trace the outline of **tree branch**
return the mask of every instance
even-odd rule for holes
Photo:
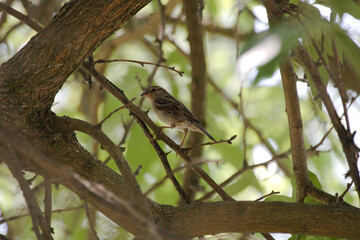
[[[47,239],[53,239],[51,235],[50,229],[48,227],[42,214],[39,206],[34,195],[33,194],[29,185],[25,178],[23,176],[21,169],[21,163],[16,155],[16,154],[11,145],[4,146],[4,144],[2,148],[6,148],[5,153],[0,155],[2,160],[3,160],[9,169],[13,176],[18,182],[22,191],[28,207],[31,217],[33,224],[33,229],[36,235],[38,240]],[[42,231],[40,234],[39,226]],[[0,142],[7,143],[2,140]]]
[[[12,8],[1,2],[0,3],[0,10],[1,10],[8,13],[9,14],[23,22],[37,32],[41,30],[42,28],[40,25],[27,16],[16,10]]]
[[[289,58],[286,58],[282,64],[279,64],[285,99],[290,135],[293,169],[295,177],[297,189],[296,200],[299,202],[303,201],[306,196],[308,187],[311,183],[308,174],[303,132],[303,126],[298,95],[296,85],[296,76]],[[282,12],[277,8],[273,8],[274,1],[263,1],[267,11],[270,27],[274,25],[276,21],[280,20],[282,17]]]
[[[188,32],[188,39],[190,50],[190,54],[189,54],[191,66],[191,108],[192,112],[204,127],[206,127],[205,116],[206,118],[206,91],[207,87],[206,70],[206,64],[203,39],[203,31],[201,23],[201,19],[199,5],[199,1],[187,0],[183,0],[183,7],[186,18],[186,24]],[[191,168],[185,170],[183,185],[185,190],[193,201],[199,188],[199,179],[197,175]],[[196,133],[191,133],[188,141],[188,145],[197,145],[202,142],[204,135]],[[190,152],[190,157],[194,159],[202,156],[202,148],[196,148],[195,150]]]
[[[312,79],[317,90],[319,96],[323,102],[326,108],[332,123],[338,135],[350,169],[349,171],[352,178],[355,184],[356,190],[360,200],[360,180],[359,171],[357,167],[358,153],[358,149],[354,142],[353,135],[350,131],[345,129],[340,120],[337,114],[334,106],[319,73],[315,64],[309,55],[303,47],[299,46],[296,50],[296,53],[299,57],[311,75]]]
[[[128,98],[124,95],[123,91],[119,89],[107,79],[93,68],[91,64],[84,62],[83,66],[100,84],[104,88],[108,90],[111,94],[120,100],[123,104],[127,106],[128,110],[133,114],[134,114],[144,121],[154,132],[156,134],[157,138],[163,141],[179,155],[187,162],[191,162],[191,158],[185,153],[181,151],[180,146],[173,141],[149,118],[147,114],[135,105],[131,103]],[[200,167],[194,166],[193,170],[205,181],[220,195],[222,199],[227,200],[233,200],[223,189],[219,187],[217,183],[202,169]]]
[[[20,153],[28,156],[38,168],[45,169],[48,174],[61,176],[65,186],[76,186],[83,193],[79,196],[85,198],[85,200],[92,200],[102,209],[106,208],[117,214],[117,219],[111,218],[116,222],[122,225],[126,229],[134,233],[134,235],[147,239],[185,239],[174,234],[163,228],[156,225],[144,216],[129,203],[108,189],[102,184],[89,181],[75,173],[71,170],[61,165],[57,162],[45,155],[40,151],[32,146],[30,143],[14,134],[0,125],[0,142],[4,142],[12,147]],[[47,227],[43,224],[46,229],[42,231],[46,231]],[[40,217],[41,215],[42,217],[40,209],[39,210]],[[29,208],[30,211],[34,208]],[[7,161],[11,163],[13,161]],[[37,216],[38,214],[33,215]]]
[[[328,236],[358,240],[360,224],[360,210],[354,207],[334,205],[314,205],[299,203],[271,202],[250,202],[246,201],[236,202],[228,201],[226,202],[204,203],[197,203],[174,209],[173,227],[180,229],[183,234],[186,235],[191,232],[190,237],[223,232],[258,232],[269,233],[273,232],[298,234],[307,235],[317,235],[322,236],[325,234]],[[330,213],[332,221],[327,220]],[[204,214],[207,216],[205,219]]]
[[[124,151],[114,144],[101,130],[97,125],[93,125],[87,122],[78,119],[74,119],[67,117],[63,117],[58,119],[58,126],[67,131],[75,131],[75,130],[83,132],[91,136],[95,139],[100,143],[102,148],[107,151],[114,160],[119,169],[126,181],[129,186],[130,191],[129,194],[134,196],[134,200],[139,201],[144,201],[144,195],[143,195],[132,171],[125,158],[122,152]]]
[[[189,198],[177,180],[172,170],[167,158],[167,154],[165,153],[157,142],[153,137],[146,125],[142,120],[135,115],[135,119],[143,130],[146,136],[149,140],[151,144],[154,148],[160,159],[163,165],[167,175],[169,177],[175,188],[179,194],[184,204],[188,204],[190,203],[190,199]]]

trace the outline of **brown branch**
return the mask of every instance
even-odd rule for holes
[[[289,151],[284,153],[283,153],[276,156],[265,162],[257,164],[251,165],[246,165],[241,168],[243,169],[241,169],[236,172],[223,182],[219,186],[223,188],[229,184],[242,174],[247,171],[258,167],[261,166],[266,166],[270,163],[274,161],[277,161],[282,159],[287,158],[290,152]],[[215,192],[213,190],[203,195],[198,201],[203,201],[211,197],[212,197]]]
[[[316,66],[314,62],[304,48],[300,45],[296,50],[296,54],[301,60],[306,68],[309,72],[311,76],[315,86],[318,92],[318,95],[324,104],[326,108],[332,123],[338,135],[350,169],[349,171],[352,178],[355,184],[356,190],[360,200],[360,182],[359,171],[357,167],[358,149],[354,142],[353,135],[348,129],[346,130],[342,124],[337,114],[334,106],[318,71]]]
[[[76,186],[81,189],[83,196],[93,199],[102,206],[111,209],[116,212],[121,216],[126,218],[127,223],[131,225],[136,231],[136,236],[147,239],[185,239],[174,234],[165,229],[154,224],[138,212],[131,204],[120,198],[115,194],[104,187],[103,184],[91,182],[73,172],[69,169],[61,165],[44,154],[24,139],[17,136],[5,128],[0,125],[0,142],[5,142],[10,145],[16,150],[27,157],[32,159],[34,164],[39,168],[45,169],[49,173],[56,175],[61,176],[65,184],[70,184]]]
[[[186,26],[188,33],[188,40],[190,49],[189,58],[191,66],[191,111],[193,113],[203,126],[206,126],[205,122],[206,116],[206,91],[207,87],[206,76],[206,63],[203,39],[203,31],[201,21],[201,10],[199,5],[199,1],[187,0],[183,0],[183,10],[186,17]],[[198,189],[200,189],[200,183],[198,175],[191,169],[186,169],[184,175],[183,185],[186,192],[192,201],[194,200]],[[196,145],[202,142],[204,136],[199,134],[191,134],[187,144],[190,145]],[[195,151],[190,151],[190,157],[194,159],[202,156],[202,148],[196,148]]]
[[[121,106],[123,107],[120,107],[116,109],[110,113],[101,121],[96,125],[98,126],[102,126],[103,123],[108,119],[115,113],[120,110],[126,108],[126,106]],[[132,102],[137,98],[134,98],[129,101],[129,102],[133,103]]]
[[[176,168],[171,172],[174,173],[175,173],[182,170],[186,168],[190,168],[197,165],[197,166],[201,165],[205,163],[214,162],[218,163],[221,161],[215,161],[203,160],[205,161],[200,161],[192,162],[191,164],[187,164]],[[170,176],[167,173],[161,180],[153,184],[144,194],[146,196],[149,194],[164,183]]]
[[[190,203],[190,199],[189,198],[177,180],[172,170],[167,158],[167,154],[165,153],[157,142],[153,137],[146,125],[140,118],[135,115],[135,119],[143,130],[146,136],[149,140],[151,144],[154,148],[162,163],[166,172],[166,174],[170,179],[174,186],[176,190],[179,194],[184,204],[188,204]]]
[[[236,32],[235,33],[234,28],[228,28],[220,26],[218,26],[211,22],[206,22],[202,21],[202,26],[204,30],[210,33],[221,35],[230,38],[238,39],[240,41],[246,41],[250,38],[251,34],[249,33],[242,33]],[[167,16],[166,19],[168,22],[176,24],[178,23],[185,24],[185,21],[181,19],[172,17],[173,16]]]
[[[257,135],[259,139],[270,152],[273,156],[277,155],[276,151],[274,150],[272,146],[266,138],[262,135],[261,131],[254,126],[247,118],[243,113],[242,116],[244,120],[244,125],[247,126],[254,131]],[[209,75],[207,75],[207,79],[209,83],[220,96],[230,104],[233,108],[235,110],[241,114],[240,111],[240,105],[232,100],[225,94],[223,92],[220,88],[215,82]],[[176,44],[173,40],[169,39],[167,40],[174,45],[177,49],[184,57],[189,58],[189,55],[180,48],[178,44]],[[281,162],[277,162],[280,169],[284,172],[286,176],[291,177],[291,173]]]
[[[270,193],[263,196],[253,201],[259,201],[269,196],[277,194],[280,194],[280,192],[275,192],[273,189]]]
[[[212,78],[208,75],[207,78],[208,83],[212,86],[215,91],[225,100],[236,110],[239,111],[239,104],[234,102],[230,97],[225,94],[219,86],[217,86],[217,85]],[[174,42],[173,44],[175,44]]]
[[[356,239],[360,225],[360,210],[353,207],[333,205],[326,206],[277,202],[238,202],[228,201],[213,203],[198,203],[176,208],[163,205],[157,205],[157,210],[168,215],[167,227],[182,235],[192,237],[207,234],[213,234],[223,232],[290,232],[296,234],[303,234],[329,236],[352,239]],[[60,175],[66,184],[73,184],[82,190],[82,196],[90,197],[115,212],[121,217],[126,217],[127,223],[139,230],[141,236],[147,236],[151,239],[157,239],[156,236],[162,236],[166,239],[180,239],[164,230],[155,226],[147,219],[140,216],[131,205],[122,200],[99,184],[87,181],[43,154],[32,146],[25,140],[14,135],[3,128],[0,128],[0,141],[9,143],[18,151],[34,161],[33,163],[40,168],[46,169],[48,173]],[[332,221],[328,221],[329,212],[333,217]],[[207,214],[207,218],[201,217]],[[212,219],[222,220],[221,222]],[[276,224],[273,223],[276,218]]]
[[[29,215],[29,213],[25,214],[10,217],[4,218],[0,220],[0,224],[3,224],[8,222],[17,220],[22,218],[30,216]],[[53,210],[50,212],[55,213],[61,213],[67,211],[80,210],[84,208],[83,206],[76,206],[78,207],[74,207],[59,209]],[[45,214],[45,211],[43,211],[42,214]]]
[[[303,201],[306,196],[307,188],[311,183],[308,175],[307,162],[304,142],[302,116],[301,118],[300,106],[296,84],[296,75],[290,60],[288,57],[279,65],[283,87],[283,91],[285,96],[286,112],[288,119],[288,123],[289,127],[293,169],[297,188],[296,199],[299,202]],[[274,26],[276,22],[282,19],[283,13],[280,9],[281,6],[272,1],[266,0],[263,3],[267,11],[270,27]]]
[[[39,206],[37,202],[35,197],[31,191],[29,184],[23,176],[21,169],[21,163],[10,144],[3,147],[5,151],[5,156],[3,155],[1,159],[4,161],[13,176],[18,182],[21,189],[30,213],[31,218],[33,223],[33,229],[36,235],[38,240],[45,239],[53,239],[45,221],[43,217]],[[39,228],[40,228],[42,232],[41,234]]]
[[[328,65],[325,60],[323,56],[323,51],[321,51],[317,45],[315,40],[310,36],[310,38],[315,49],[317,53],[322,64],[325,68],[329,74],[330,78],[334,81],[335,85],[338,89],[342,103],[343,109],[343,114],[345,118],[347,128],[349,132],[351,131],[350,128],[350,123],[348,115],[346,103],[348,102],[348,97],[347,97],[343,82],[334,75],[333,72]],[[338,60],[337,58],[337,62],[339,62]]]
[[[184,72],[176,70],[175,67],[170,67],[162,64],[150,62],[134,60],[122,59],[118,59],[108,60],[100,59],[93,62],[95,64],[105,63],[120,62],[128,62],[140,64],[141,66],[148,65],[155,65],[155,66],[164,68],[168,69],[177,73],[181,76],[185,73]]]
[[[135,105],[130,103],[127,108],[131,112],[137,116],[148,125],[151,130],[156,134],[157,138],[163,141],[187,162],[191,162],[191,158],[186,154],[181,151],[180,146],[173,141],[149,118],[147,114]],[[89,63],[84,63],[83,66],[99,83],[103,88],[107,89],[110,93],[121,101],[125,105],[129,103],[128,98],[124,95],[123,91],[119,89],[107,79],[93,68]],[[225,200],[233,200],[204,170],[198,167],[194,167],[193,170],[205,181]]]
[[[297,192],[296,201],[303,201],[306,196],[307,187],[311,184],[308,174],[307,162],[306,155],[303,132],[303,126],[298,95],[296,85],[296,76],[291,63],[289,59],[286,59],[284,63],[280,67],[280,71],[283,84],[285,99],[286,107],[286,111],[288,118],[291,146],[291,150],[293,166],[293,169],[297,187]]]
[[[138,201],[144,200],[144,197],[136,180],[134,175],[123,154],[122,155],[123,150],[115,145],[101,130],[97,125],[93,125],[87,122],[78,119],[74,119],[67,117],[58,118],[58,124],[66,131],[76,131],[74,130],[80,131],[89,135],[95,139],[100,143],[102,148],[107,151],[114,160],[117,166],[129,185],[129,189],[132,193],[138,197]],[[127,104],[131,104],[130,100]]]
[[[232,142],[237,136],[238,135],[233,135],[232,137],[226,140],[224,140],[222,139],[215,142],[208,142],[204,143],[189,147],[185,148],[184,148],[181,150],[185,152],[186,153],[187,153],[196,148],[201,147],[208,145],[212,145],[219,144],[223,143],[232,144]]]
[[[0,3],[0,10],[4,11],[16,18],[22,22],[23,22],[37,32],[41,30],[42,28],[40,25],[25,15],[14,9],[1,2]]]
[[[95,225],[93,221],[93,217],[91,212],[90,211],[88,204],[85,201],[84,203],[84,207],[87,219],[88,219],[88,222],[90,230],[91,238],[94,239],[99,240],[99,238],[95,229]]]
[[[352,183],[348,183],[346,188],[342,194],[338,197],[339,201],[343,201],[343,199],[346,194],[350,189],[353,183],[353,181],[350,182]]]
[[[260,202],[247,201],[235,202],[230,201],[228,202],[216,202],[212,203],[206,202],[200,203],[196,203],[176,209],[175,217],[172,219],[174,224],[180,228],[185,233],[191,228],[193,236],[223,232],[265,232],[289,233],[307,235],[324,235],[325,231],[327,236],[349,239],[358,239],[360,224],[360,210],[356,207],[333,205],[315,205],[299,203],[273,202],[262,201]],[[327,219],[330,213],[332,220]],[[274,226],[270,231],[270,226]],[[349,221],[353,222],[350,225]]]
[[[45,213],[44,215],[46,226],[47,227],[49,232],[52,233],[54,233],[52,228],[51,226],[51,222],[52,204],[52,186],[50,181],[46,178],[44,178],[45,191],[44,204]]]

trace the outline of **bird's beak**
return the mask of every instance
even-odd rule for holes
[[[148,97],[149,95],[149,94],[146,90],[139,95],[142,97]]]

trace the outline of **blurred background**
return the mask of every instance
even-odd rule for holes
[[[222,183],[234,175],[233,180],[224,187],[225,191],[237,200],[255,200],[273,191],[281,192],[264,199],[268,201],[294,201],[294,180],[292,174],[289,133],[282,85],[278,64],[289,53],[299,80],[297,84],[304,128],[305,145],[308,150],[308,165],[311,180],[316,186],[333,195],[343,193],[351,179],[345,177],[348,167],[340,143],[325,109],[320,102],[305,70],[289,50],[300,42],[307,49],[318,66],[339,116],[344,112],[339,92],[334,83],[329,80],[329,74],[319,61],[319,57],[311,43],[310,36],[318,42],[329,66],[333,66],[334,53],[331,46],[336,46],[342,67],[346,93],[349,98],[348,113],[352,132],[360,130],[360,101],[356,98],[360,92],[359,70],[355,68],[359,62],[360,12],[354,7],[355,1],[338,4],[334,1],[289,1],[298,7],[288,12],[292,21],[287,24],[280,24],[270,30],[266,11],[260,1],[244,0],[203,0],[204,9],[199,13],[203,26],[203,37],[206,60],[207,88],[206,93],[206,129],[216,139],[228,139],[234,135],[238,135],[231,145],[224,143],[204,147],[202,155],[196,160],[204,162],[202,166],[217,183]],[[94,52],[93,59],[122,59],[118,62],[97,64],[96,68],[124,92],[129,99],[136,98],[134,102],[144,110],[150,109],[150,104],[139,96],[147,85],[160,85],[191,109],[191,65],[189,55],[188,30],[181,0],[163,0],[150,3]],[[164,178],[166,174],[159,158],[142,131],[126,110],[119,110],[104,122],[102,130],[116,143],[126,148],[125,155],[132,169],[142,168],[137,178],[143,191],[147,191]],[[57,95],[52,110],[59,116],[66,115],[96,124],[122,105],[116,98],[85,77],[79,70],[71,75]],[[0,202],[1,218],[0,233],[6,234],[12,239],[32,239],[34,235],[31,230],[32,223],[21,191],[5,165],[0,164]],[[77,196],[60,185],[54,185],[52,225],[55,233],[55,239],[91,239],[83,201]],[[0,63],[5,62],[23,47],[36,32],[10,15],[0,12]],[[4,3],[28,16],[43,26],[48,23],[66,1],[46,0],[5,0]],[[100,239],[129,239],[130,235],[94,209],[90,209]],[[166,180],[148,193],[148,197],[161,204],[178,205],[179,197],[170,181]],[[78,141],[99,159],[118,172],[115,164],[93,139],[83,133],[77,133]],[[40,204],[44,196],[43,179],[26,172],[26,179],[34,178],[32,185]],[[352,205],[360,206],[353,186],[343,199]],[[171,152],[168,157],[173,169],[183,166],[183,160]],[[176,130],[164,130],[178,144],[182,140],[183,132]],[[207,184],[201,184],[201,188],[195,190],[197,199],[211,190]],[[159,125],[163,125],[151,110],[148,115]],[[183,72],[182,76],[170,69],[155,65],[162,64]],[[182,182],[184,170],[178,170],[175,176]],[[132,60],[155,63],[143,65],[125,60]],[[216,236],[220,239],[234,239],[239,236]],[[213,201],[221,200],[216,194],[206,199]],[[277,239],[288,239],[292,235],[278,235]],[[169,147],[159,142],[165,152],[171,151]],[[356,133],[355,141],[359,146],[360,138]],[[315,199],[306,199],[307,202],[316,203]],[[262,239],[261,234],[253,237]]]

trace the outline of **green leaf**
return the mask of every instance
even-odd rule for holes
[[[347,13],[351,15],[355,18],[360,19],[360,5],[356,3],[352,0],[346,0],[342,1],[336,0],[317,0],[316,3],[319,4],[326,6],[330,8],[341,16],[345,13]]]
[[[230,185],[225,189],[227,193],[231,195],[232,196],[237,194],[246,188],[250,186],[252,186],[256,188],[260,193],[262,189],[261,186],[253,172],[254,171],[247,171],[244,173],[239,177]]]
[[[289,202],[293,202],[293,199],[292,198],[285,195],[272,195],[268,197],[264,200],[267,201],[276,201]]]
[[[130,134],[128,138],[127,143],[125,154],[126,158],[134,171],[141,163],[142,167],[140,174],[141,177],[145,173],[150,172],[153,167],[157,166],[156,169],[159,169],[160,165],[160,161],[157,156],[149,141],[145,136],[145,135],[141,129],[138,125],[134,125]],[[140,146],[141,151],[134,149],[139,149]]]
[[[278,64],[279,60],[278,58],[275,58],[268,63],[262,66],[258,67],[258,73],[253,83],[256,86],[260,81],[265,79],[271,77],[278,68]]]
[[[343,48],[344,53],[348,59],[348,63],[349,63],[352,69],[357,75],[358,76],[360,76],[360,67],[359,69],[358,64],[360,61],[360,50],[356,43],[339,27],[337,26],[333,26],[333,30],[336,38],[336,40]]]
[[[321,183],[320,182],[316,174],[315,174],[309,170],[308,172],[310,180],[314,186],[318,188],[318,189],[322,189]]]
[[[335,238],[327,237],[317,236],[301,235],[292,235],[292,237],[288,239],[291,240],[342,240],[339,238]]]
[[[277,64],[282,61],[283,58],[288,56],[288,50],[293,48],[297,42],[300,35],[300,28],[294,26],[290,24],[279,24],[269,29],[271,30],[258,34],[253,34],[243,47],[240,52],[240,58],[245,53],[255,47],[259,48],[263,47],[265,49],[257,49],[260,51],[266,51],[265,45],[260,45],[269,41],[274,41],[274,43],[281,45],[278,53],[273,53],[275,54],[271,59],[267,59],[267,62],[258,67],[259,71],[255,79],[255,85],[259,83],[263,79],[272,75],[277,68]]]

